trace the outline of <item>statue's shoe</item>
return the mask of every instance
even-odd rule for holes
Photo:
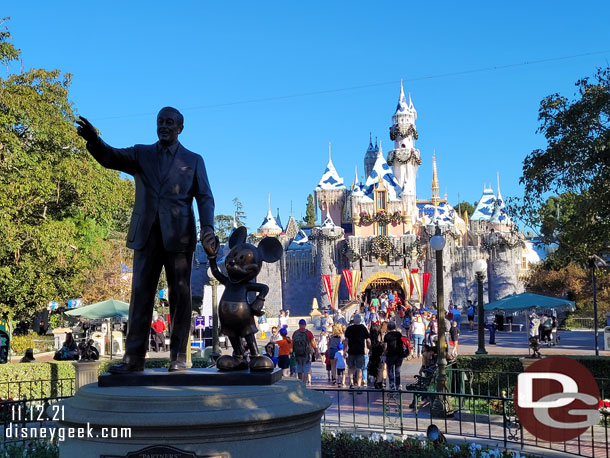
[[[137,372],[142,372],[144,369],[144,364],[132,364],[123,362],[112,366],[108,369],[108,373],[122,375]]]
[[[269,357],[262,355],[251,357],[249,366],[251,371],[272,371],[274,368],[274,363]]]
[[[216,367],[221,371],[231,371],[244,370],[248,368],[247,361],[242,357],[237,356],[223,355],[216,362]]]

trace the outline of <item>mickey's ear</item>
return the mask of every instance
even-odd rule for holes
[[[280,242],[274,237],[266,237],[259,243],[258,248],[261,253],[263,261],[270,263],[278,261],[281,257],[283,252],[283,248]]]
[[[234,230],[230,237],[228,242],[229,246],[229,248],[233,248],[233,247],[243,243],[246,241],[247,233],[247,229],[245,226],[241,226]]]

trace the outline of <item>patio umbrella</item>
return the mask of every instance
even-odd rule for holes
[[[524,293],[512,295],[499,300],[484,305],[484,310],[491,311],[518,312],[526,311],[533,308],[542,309],[567,309],[571,311],[575,310],[575,305],[573,301],[525,292]]]
[[[81,307],[65,312],[66,315],[83,317],[91,319],[118,318],[124,318],[128,317],[129,309],[129,304],[113,299],[104,301]]]

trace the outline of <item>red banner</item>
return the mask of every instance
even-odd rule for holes
[[[352,277],[352,272],[348,270],[342,270],[342,273],[345,280],[346,285],[348,289],[349,298],[351,299],[355,298],[353,297],[353,293],[352,284],[353,286]]]
[[[331,276],[329,275],[322,275],[323,284],[324,284],[329,301],[331,308],[334,308],[333,301],[332,291],[331,280]]]
[[[410,285],[409,298],[413,297],[412,296],[412,293],[415,285],[414,284],[413,279],[412,281],[412,276],[409,276],[410,281]],[[411,272],[412,274],[418,272],[418,269],[412,269]]]
[[[422,297],[423,295],[422,303],[425,303],[425,301],[427,290],[429,285],[430,279],[431,274],[428,272],[424,273],[423,272],[422,289]]]

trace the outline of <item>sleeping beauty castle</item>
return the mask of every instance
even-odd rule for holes
[[[529,248],[506,212],[498,181],[496,192],[486,186],[473,214],[460,214],[440,195],[436,159],[432,155],[432,178],[430,199],[418,199],[416,188],[418,170],[422,164],[422,155],[415,145],[418,135],[416,125],[417,113],[410,96],[406,97],[401,81],[399,98],[389,131],[393,149],[384,154],[381,142],[369,140],[363,163],[366,180],[360,183],[357,172],[349,187],[334,167],[330,153],[324,173],[314,190],[314,197],[321,216],[321,226],[301,230],[292,215],[284,227],[279,217],[272,216],[271,205],[261,226],[249,238],[254,245],[264,237],[277,237],[284,247],[284,255],[278,263],[264,265],[257,281],[269,284],[270,293],[266,301],[267,312],[275,317],[281,308],[289,309],[293,315],[308,315],[315,298],[320,308],[337,307],[355,300],[363,293],[370,295],[383,290],[395,290],[411,301],[429,306],[436,303],[436,281],[443,281],[445,305],[452,303],[463,306],[468,299],[475,301],[477,288],[473,263],[478,259],[486,259],[485,301],[492,301],[510,294],[523,292],[523,279],[533,258]],[[429,242],[438,226],[445,240],[443,251],[443,279],[436,279],[435,253]]]

